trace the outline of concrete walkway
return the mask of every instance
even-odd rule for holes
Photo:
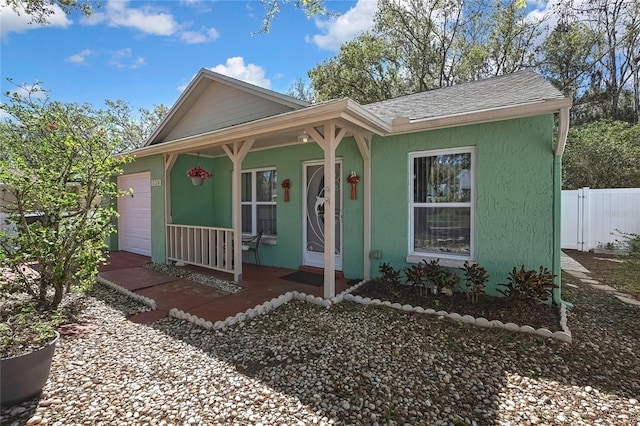
[[[568,272],[571,271],[579,272],[587,274],[591,272],[585,268],[585,267],[562,251],[561,254],[561,269]]]
[[[624,303],[637,306],[640,306],[640,302],[632,296],[625,293],[620,292],[616,289],[610,286],[601,283],[590,276],[590,271],[578,262],[562,251],[561,260],[561,269],[586,284],[590,285],[594,288],[611,293],[615,297]]]

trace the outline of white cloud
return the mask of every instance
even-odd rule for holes
[[[211,11],[211,8],[208,7],[208,3],[203,0],[180,0],[179,3],[188,7],[190,7],[194,9],[200,13],[206,13]]]
[[[80,52],[67,58],[68,61],[74,63],[81,64],[85,64],[86,62],[85,63],[86,58],[94,53],[91,49],[85,49]]]
[[[111,52],[111,58],[109,63],[113,68],[124,69],[136,69],[146,64],[146,60],[142,57],[138,57],[134,58],[132,52],[131,48],[126,48]]]
[[[65,28],[72,24],[72,22],[60,7],[56,5],[47,6],[53,13],[47,17],[48,23],[44,24],[31,23],[32,19],[28,14],[24,12],[24,8],[20,6],[18,14],[9,6],[4,2],[0,0],[0,32],[2,40],[6,41],[9,33],[22,33],[26,31],[51,26]]]
[[[227,59],[225,64],[220,64],[208,69],[212,71],[250,83],[259,86],[269,89],[271,88],[271,81],[265,77],[265,72],[263,68],[254,64],[244,64],[244,60],[243,57],[233,57]]]
[[[218,31],[214,28],[210,28],[202,32],[190,31],[184,31],[180,36],[181,40],[182,40],[189,44],[193,44],[204,43],[217,40],[219,37]]]
[[[317,34],[307,39],[308,42],[312,42],[322,49],[333,51],[338,51],[342,44],[352,39],[358,34],[373,28],[373,18],[377,8],[377,1],[369,0],[358,0],[357,4],[343,15],[329,20],[316,19],[316,27],[324,34]]]
[[[174,18],[171,14],[167,13],[156,7],[145,5],[139,8],[128,7],[130,1],[126,0],[108,0],[102,12],[95,12],[90,16],[83,19],[84,23],[92,25],[103,23],[111,27],[123,27],[136,29],[144,33],[149,34],[163,36],[173,35],[178,31],[179,27]]]

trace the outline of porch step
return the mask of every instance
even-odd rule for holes
[[[319,275],[324,275],[324,270],[325,269],[321,268],[302,265],[299,267],[299,271],[302,271],[311,273]],[[337,271],[336,269],[335,274],[335,278],[338,279],[343,279],[344,275],[342,271]]]

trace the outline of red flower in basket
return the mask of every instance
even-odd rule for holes
[[[358,182],[360,181],[360,177],[357,175],[355,171],[352,171],[347,178],[347,182],[352,185],[351,186],[351,199],[356,201],[357,197],[357,191],[356,187]]]
[[[197,166],[188,170],[187,175],[190,177],[199,177],[203,179],[207,179],[211,177],[212,176],[209,172],[202,168],[198,166]]]

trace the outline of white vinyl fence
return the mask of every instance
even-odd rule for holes
[[[596,248],[605,248],[608,242],[616,244],[616,240],[621,241],[620,235],[616,230],[626,233],[640,234],[640,188],[608,189],[597,189],[584,188],[577,190],[563,190],[561,205],[561,248],[574,249],[586,251]]]

